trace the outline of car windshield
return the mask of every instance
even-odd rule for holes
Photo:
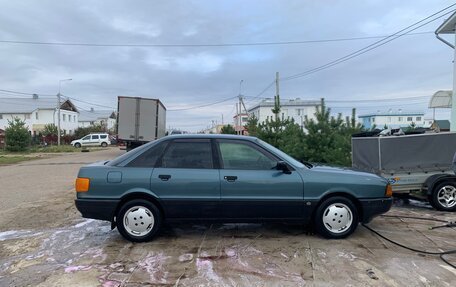
[[[266,148],[271,151],[278,156],[289,163],[298,168],[303,168],[306,166],[292,157],[288,155],[282,151],[267,143],[259,139],[257,140],[260,145]]]

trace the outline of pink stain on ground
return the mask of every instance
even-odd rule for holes
[[[202,275],[203,277],[212,281],[218,282],[220,281],[220,277],[215,273],[212,260],[204,259],[197,258],[196,263],[197,270],[198,274]]]
[[[138,262],[138,266],[142,269],[149,273],[150,277],[151,283],[168,284],[167,280],[168,272],[164,270],[164,266],[166,262],[171,256],[166,256],[161,252],[157,254],[149,253],[145,258]]]

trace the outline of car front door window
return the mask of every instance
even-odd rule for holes
[[[247,143],[233,142],[226,141],[225,142],[221,141],[219,145],[221,155],[224,169],[251,170],[269,170],[275,168],[277,164],[277,160],[272,156],[265,153]]]

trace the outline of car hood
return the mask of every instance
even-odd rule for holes
[[[322,173],[343,175],[352,176],[359,176],[363,177],[367,179],[378,179],[383,180],[387,183],[387,180],[375,174],[366,172],[358,171],[350,168],[344,167],[336,167],[320,165],[315,165],[317,166],[313,166],[310,170],[314,172],[320,172]]]

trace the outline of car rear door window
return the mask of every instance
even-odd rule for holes
[[[250,170],[269,170],[275,168],[278,160],[258,147],[258,148],[252,144],[246,142],[232,141],[219,141],[219,147],[224,170],[225,169]]]
[[[99,136],[97,135],[92,135],[92,140],[98,140],[99,138]]]
[[[157,161],[163,153],[166,147],[169,142],[165,141],[166,142],[161,142],[155,145],[154,145],[147,150],[142,153],[130,162],[126,166],[133,167],[153,167],[155,166]]]
[[[172,142],[165,152],[161,161],[161,168],[177,168],[200,169],[212,169],[213,165],[212,148],[210,140],[181,140]]]

